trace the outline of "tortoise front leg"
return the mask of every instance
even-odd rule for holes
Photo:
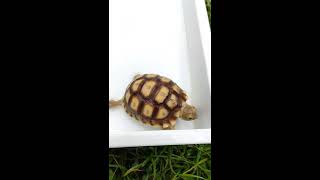
[[[175,125],[171,125],[170,123],[164,123],[162,126],[162,130],[175,130]]]
[[[175,127],[170,127],[168,128],[162,128],[162,130],[175,130]]]

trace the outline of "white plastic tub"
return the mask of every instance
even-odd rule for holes
[[[136,73],[155,73],[169,77],[185,90],[188,94],[190,98],[190,103],[197,107],[199,116],[197,120],[189,122],[181,120],[177,120],[176,130],[165,131],[143,125],[135,120],[131,119],[125,112],[123,108],[118,108],[109,110],[109,148],[124,147],[168,145],[193,144],[211,144],[211,34],[204,1],[205,0],[110,0],[109,41],[110,54],[109,59],[109,99],[118,99],[123,96],[125,89]]]

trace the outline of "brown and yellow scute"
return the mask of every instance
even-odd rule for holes
[[[141,121],[146,124],[163,126],[165,124],[170,124],[174,126],[179,115],[181,111],[182,105],[187,99],[187,97],[183,90],[175,83],[168,78],[158,75],[150,74],[146,74],[137,78],[130,84],[125,93],[124,100],[124,106],[128,114],[136,119]]]

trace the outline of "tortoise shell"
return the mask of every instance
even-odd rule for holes
[[[148,124],[154,126],[159,126],[165,128],[174,127],[176,123],[176,119],[180,116],[182,106],[187,100],[187,96],[183,90],[175,83],[171,80],[169,78],[158,75],[152,74],[138,75],[130,84],[126,90],[123,102],[124,107],[127,113],[132,117],[143,122],[144,124]]]

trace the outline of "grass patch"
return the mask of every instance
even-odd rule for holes
[[[211,145],[189,145],[187,146],[173,146],[151,147],[128,148],[118,149],[109,149],[109,180],[162,180],[181,179],[185,180],[200,179],[211,179]]]
[[[205,0],[207,10],[209,22],[210,22],[210,27],[211,25],[211,0]]]

